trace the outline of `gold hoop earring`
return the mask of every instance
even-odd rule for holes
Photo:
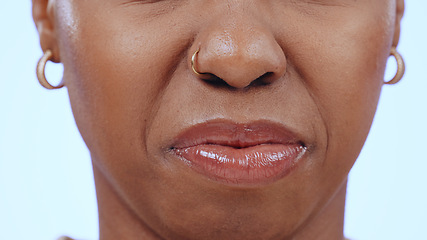
[[[195,65],[196,57],[200,50],[201,49],[197,49],[195,53],[192,55],[191,62],[191,66],[192,70],[196,76],[201,77],[206,75],[206,73],[201,73],[197,71]]]
[[[46,51],[43,56],[42,56],[38,62],[36,71],[38,80],[41,85],[47,89],[51,90],[54,89],[59,89],[63,87],[64,87],[64,85],[61,80],[61,82],[59,85],[55,86],[51,85],[47,80],[45,74],[45,70],[47,62],[52,59],[53,55],[52,51],[50,50],[46,50]]]
[[[395,47],[392,47],[391,51],[390,52],[390,56],[392,56],[396,59],[397,67],[397,71],[393,79],[389,81],[385,81],[384,84],[392,85],[397,83],[402,79],[405,72],[405,63],[403,58],[397,51]]]

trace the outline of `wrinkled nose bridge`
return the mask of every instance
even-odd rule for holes
[[[255,80],[262,78],[270,83],[284,75],[286,67],[286,60],[282,49],[276,40],[269,28],[248,17],[238,17],[240,18],[222,19],[222,21],[214,22],[200,33],[198,41],[201,45],[197,47],[200,49],[197,58],[197,68],[199,72],[209,73],[222,80],[232,87],[237,88],[243,88],[248,86]]]

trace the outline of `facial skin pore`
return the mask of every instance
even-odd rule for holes
[[[403,0],[176,0],[153,1],[149,0],[33,0],[33,13],[43,50],[53,49],[54,61],[64,64],[64,79],[77,125],[91,153],[99,205],[100,239],[329,239],[343,239],[343,219],[347,176],[365,141],[375,113],[382,85],[386,62],[392,46],[397,46],[404,7]],[[174,138],[182,131],[196,124],[218,119],[242,123],[260,120],[277,122],[297,133],[307,146],[306,156],[291,174],[273,183],[257,187],[232,187],[210,180],[193,171],[169,151]],[[215,82],[200,79],[191,71],[190,58],[200,48],[197,60],[198,71],[211,73],[217,77]]]

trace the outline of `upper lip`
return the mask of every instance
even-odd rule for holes
[[[172,149],[176,149],[187,148],[195,146],[208,144],[226,146],[236,148],[246,148],[264,144],[299,144],[305,148],[305,145],[296,134],[285,126],[279,123],[270,121],[262,120],[246,123],[237,123],[227,120],[212,120],[210,121],[194,125],[186,129],[179,134],[172,145]]]

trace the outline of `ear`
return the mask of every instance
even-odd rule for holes
[[[393,41],[393,47],[397,47],[398,43],[399,43],[401,28],[401,21],[404,13],[405,7],[405,5],[404,0],[396,0],[396,14],[395,31]]]
[[[32,9],[33,19],[39,34],[40,41],[40,45],[43,51],[44,52],[49,49],[53,52],[53,56],[51,60],[52,61],[57,63],[60,62],[59,54],[59,50],[57,42],[57,37],[55,31],[54,0],[32,0],[32,4],[33,8]]]

